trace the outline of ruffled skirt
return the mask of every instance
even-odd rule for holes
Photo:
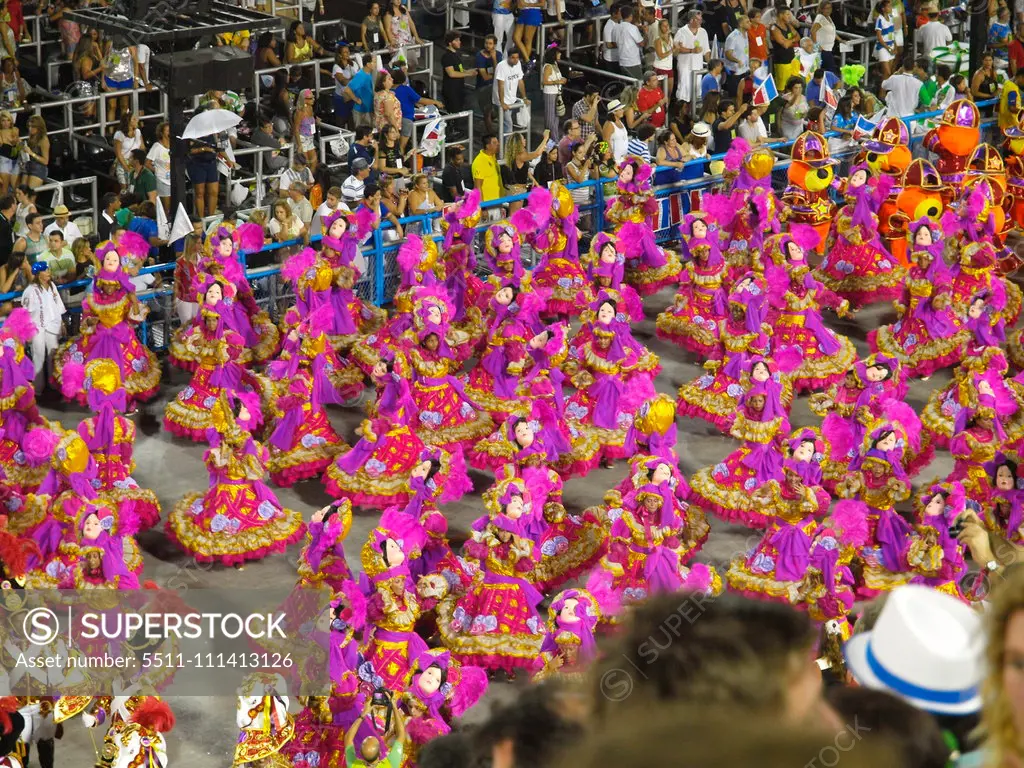
[[[115,361],[120,365],[122,382],[130,402],[151,400],[158,393],[161,376],[161,366],[155,354],[143,345],[132,328],[124,335],[128,342],[120,345],[119,356]],[[53,381],[60,388],[62,370],[69,361],[84,366],[94,359],[100,359],[97,348],[98,334],[113,333],[112,329],[107,329],[100,325],[93,333],[79,335],[58,347],[53,357]],[[80,405],[87,406],[85,390],[76,395],[75,399]]]
[[[905,271],[884,248],[868,243],[857,245],[840,235],[817,269],[816,276],[826,288],[849,300],[851,305],[859,308],[871,303],[894,300],[902,296]]]
[[[423,442],[408,427],[395,427],[379,439],[376,443],[370,444],[363,438],[352,451],[360,451],[365,447],[370,447],[366,458],[354,472],[341,467],[348,454],[340,455],[337,460],[328,466],[323,478],[325,489],[332,496],[339,499],[348,498],[353,505],[365,508],[384,510],[391,506],[404,506],[411,498],[408,481],[424,447]]]

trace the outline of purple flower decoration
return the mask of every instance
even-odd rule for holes
[[[190,506],[190,511],[193,515],[197,515],[201,513],[203,509],[202,499],[195,499]]]
[[[571,289],[572,285],[572,281],[568,278],[559,278],[556,282],[557,286],[563,289],[567,290]]]
[[[534,633],[539,633],[541,630],[540,621],[537,616],[532,616],[528,618],[526,623],[529,630]]]
[[[697,380],[696,385],[699,389],[707,389],[712,385],[714,381],[714,377],[708,374],[704,374]],[[742,394],[742,389],[739,393]]]
[[[640,587],[629,587],[624,590],[623,595],[627,602],[632,602],[632,603],[645,601],[648,595],[646,588]]]
[[[743,388],[738,384],[731,384],[727,386],[726,393],[731,397],[737,399],[741,397],[743,393]]]
[[[228,528],[229,520],[225,515],[218,513],[213,518],[210,525],[212,533],[220,533],[224,531]]]
[[[695,315],[693,319],[694,324],[698,326],[703,326],[706,320],[700,315]]]
[[[20,449],[15,451],[13,458],[16,464],[21,465],[25,465],[26,461],[24,452]]]
[[[382,474],[387,470],[387,466],[379,460],[374,458],[371,458],[366,462],[365,467],[366,472],[372,477],[376,477]]]
[[[719,463],[715,465],[712,471],[712,475],[718,477],[726,477],[728,474],[728,468],[725,463]]]
[[[419,414],[419,419],[421,423],[427,426],[431,426],[436,428],[440,426],[442,421],[442,417],[440,413],[432,411],[424,411]]]
[[[751,564],[751,570],[760,573],[769,573],[775,568],[775,562],[773,558],[762,551],[755,556]]]
[[[620,507],[612,507],[607,512],[607,516],[612,522],[616,521],[620,519],[623,513],[623,509]]]
[[[142,358],[136,358],[131,361],[131,369],[137,373],[141,372],[145,369],[146,365],[146,361]]]
[[[757,485],[757,481],[756,478],[749,478],[744,481],[744,486],[743,484],[744,489],[749,491],[754,489]]]
[[[71,360],[76,363],[81,364],[84,362],[84,357],[82,353],[79,349],[75,349],[71,354]]]
[[[23,502],[21,498],[14,496],[10,496],[7,500],[5,504],[6,507],[9,512],[15,512],[21,509],[23,505]]]
[[[191,398],[196,394],[194,389],[191,385],[187,385],[182,391],[182,397],[186,400]]]
[[[460,413],[463,418],[468,418],[474,413],[474,409],[472,405],[468,402],[463,402],[460,407]]]
[[[264,500],[259,505],[257,510],[260,517],[265,520],[268,520],[274,516],[278,511],[276,505],[272,502],[268,500]]]
[[[887,259],[883,259],[878,262],[877,266],[883,270],[888,270],[892,269],[892,263]]]
[[[492,632],[496,630],[498,626],[497,616],[492,615],[485,616],[477,616],[473,618],[470,628],[470,634],[484,634],[488,632]]]
[[[203,403],[203,407],[210,409],[214,406],[217,401],[217,398],[211,395],[204,398]]]

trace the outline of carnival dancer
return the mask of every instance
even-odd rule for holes
[[[543,667],[534,675],[533,681],[539,682],[553,677],[574,682],[582,682],[587,669],[597,658],[596,628],[601,618],[600,609],[594,596],[581,587],[562,591],[556,595],[548,609],[547,633],[542,650]]]
[[[267,451],[249,432],[254,423],[253,413],[259,410],[258,398],[253,393],[221,393],[211,408],[212,433],[208,438],[211,446],[204,455],[211,479],[209,491],[187,494],[171,512],[166,525],[168,535],[178,546],[201,562],[219,562],[225,565],[239,565],[280,552],[303,536],[304,528],[300,513],[283,508],[265,481]]]
[[[478,702],[487,690],[488,682],[486,672],[478,667],[462,664],[447,651],[436,649],[425,652],[417,659],[409,687],[396,701],[397,717],[406,719],[405,730],[407,735],[402,753],[404,765],[414,765],[419,752],[428,741],[451,732],[453,719],[463,716],[467,710]]]
[[[755,267],[754,260],[758,259],[766,236],[780,233],[779,211],[781,206],[771,187],[771,172],[774,165],[774,156],[770,150],[764,147],[751,148],[747,141],[737,136],[730,145],[723,161],[726,179],[731,178],[730,192],[728,196],[721,194],[704,194],[700,206],[712,218],[720,223],[721,249],[729,269],[731,281],[737,279]]]
[[[516,391],[530,362],[528,343],[544,328],[539,317],[546,303],[548,291],[537,292],[513,283],[497,286],[491,298],[485,349],[480,357],[479,363],[472,368],[466,378],[465,387],[466,393],[495,419],[503,419],[513,413],[521,413],[523,405]]]
[[[488,292],[485,283],[475,274],[477,266],[474,244],[476,236],[476,227],[481,217],[481,191],[473,188],[458,203],[445,209],[441,223],[445,236],[441,247],[447,272],[445,284],[454,308],[453,322],[462,322],[471,308],[482,309],[485,304]]]
[[[699,470],[691,479],[692,498],[694,502],[725,520],[758,528],[768,525],[774,513],[759,501],[757,492],[768,484],[778,485],[783,479],[783,454],[781,448],[782,437],[789,432],[788,416],[781,402],[781,381],[770,378],[763,382],[752,382],[739,402],[739,413],[730,430],[731,435],[742,442],[742,446],[716,465]]]
[[[273,357],[277,350],[279,341],[279,330],[272,321],[267,311],[260,309],[255,299],[240,258],[241,253],[255,253],[262,249],[264,234],[261,226],[254,223],[245,223],[232,230],[223,225],[208,239],[209,254],[200,261],[200,269],[216,277],[222,276],[234,286],[239,309],[247,318],[243,323],[239,317],[239,327],[233,328],[244,336],[247,348],[251,348],[252,360],[258,363],[266,362]]]
[[[409,378],[411,399],[416,411],[415,433],[424,443],[450,449],[462,445],[469,447],[493,430],[492,418],[471,400],[455,375],[458,365],[449,342],[450,325],[453,309],[443,290],[419,288],[414,297],[414,328],[404,333],[405,349],[396,353],[396,367]]]
[[[752,358],[767,354],[773,329],[764,321],[767,312],[764,282],[751,273],[734,285],[728,297],[728,315],[720,324],[717,348],[703,366],[705,373],[692,382],[682,386],[679,391],[678,408],[681,414],[694,418],[701,418],[726,432],[735,420],[738,402],[743,393],[742,380],[744,373],[752,373]],[[792,386],[787,378],[784,382],[783,403],[788,405],[792,398]]]
[[[902,300],[894,305],[900,318],[896,323],[868,332],[868,342],[872,350],[900,360],[908,376],[928,378],[936,371],[954,364],[960,359],[966,336],[961,327],[962,319],[956,317],[951,306],[952,275],[943,258],[943,242],[932,220],[924,217],[911,224],[909,230],[911,243],[909,257],[911,265],[907,273]]]
[[[97,414],[81,420],[77,431],[86,444],[97,466],[98,496],[120,509],[129,506],[137,518],[139,530],[146,530],[158,524],[161,517],[160,504],[154,492],[140,488],[132,476],[136,465],[133,457],[136,428],[135,423],[122,415],[127,407],[127,396],[120,378],[120,369],[115,361],[95,358],[84,367],[69,362],[65,367],[62,384],[69,394],[81,390],[86,391],[89,407]]]
[[[783,235],[779,253],[773,255],[777,263],[766,268],[769,303],[773,310],[767,319],[774,329],[773,347],[777,354],[788,347],[796,347],[802,355],[801,365],[790,375],[795,392],[818,389],[841,379],[856,360],[856,349],[847,337],[836,334],[824,325],[821,315],[821,305],[831,306],[841,318],[848,313],[848,301],[841,300],[812,277],[804,260],[804,252],[797,241],[798,236]],[[788,262],[789,275],[782,268]],[[788,258],[782,263],[782,253]]]
[[[307,527],[306,541],[299,558],[298,571],[300,578],[300,586],[315,587],[325,584],[337,594],[352,577],[346,558],[343,543],[349,533],[352,523],[352,504],[347,498],[314,512]]]
[[[957,415],[954,427],[954,435],[949,444],[949,450],[954,459],[954,468],[947,480],[961,484],[965,495],[981,505],[988,502],[989,481],[986,467],[991,465],[997,455],[1003,451],[1007,436],[997,415],[999,408],[996,401],[998,395],[994,394],[978,394],[977,405],[963,408]]]
[[[786,460],[782,482],[775,487],[779,491],[764,500],[775,507],[770,524],[763,539],[748,553],[734,558],[726,575],[730,589],[750,597],[788,603],[805,610],[811,609],[813,604],[807,597],[815,597],[812,583],[819,579],[825,587],[825,594],[842,604],[844,614],[852,608],[854,601],[851,573],[828,559],[828,550],[814,547],[815,539],[821,528],[820,519],[828,509],[829,498],[820,486],[806,485],[792,458]],[[804,449],[802,441],[793,455]]]
[[[54,382],[60,387],[62,369],[69,361],[83,366],[93,359],[112,359],[121,367],[121,378],[128,400],[129,411],[133,410],[136,403],[152,399],[158,391],[161,374],[160,366],[155,354],[144,346],[135,332],[136,327],[145,320],[149,309],[139,303],[132,283],[121,265],[121,257],[113,244],[108,241],[95,250],[101,266],[94,279],[94,291],[87,293],[83,303],[83,321],[81,334],[60,346],[54,355]],[[81,404],[86,404],[86,392],[77,392],[75,399]]]
[[[102,502],[89,501],[76,497],[62,505],[62,514],[71,520],[57,559],[47,564],[45,570],[62,589],[106,588],[116,590],[134,590],[140,587],[138,576],[142,570],[142,560],[134,536],[138,529],[138,522],[129,506],[116,511]]]
[[[502,284],[509,282],[518,285],[525,273],[521,257],[522,235],[508,220],[504,220],[487,228],[484,238],[484,255],[492,273],[492,278]]]
[[[511,223],[541,257],[532,270],[532,284],[535,290],[549,289],[544,316],[554,316],[564,320],[579,314],[580,308],[590,302],[590,291],[586,276],[580,264],[577,223],[579,216],[570,193],[562,183],[554,183],[550,191],[543,187],[535,187],[529,194],[526,205],[511,216]]]
[[[659,314],[656,321],[657,335],[703,357],[709,356],[718,348],[720,327],[727,314],[726,295],[723,289],[726,267],[719,251],[717,229],[701,212],[687,214],[681,227],[685,261],[680,277],[681,284],[672,307]],[[631,226],[628,222],[621,227],[620,232]]]
[[[595,295],[603,290],[610,295],[617,297],[617,313],[623,315],[633,322],[642,322],[644,315],[642,300],[634,288],[624,282],[625,257],[626,243],[625,236],[629,236],[629,227],[625,232],[621,229],[613,236],[603,232],[595,234],[591,241],[591,246],[584,259],[588,276]]]
[[[874,428],[868,431],[851,464],[849,473],[837,486],[837,494],[846,501],[841,507],[866,520],[869,528],[868,541],[858,554],[863,567],[857,590],[857,599],[868,599],[909,581],[912,577],[905,557],[911,541],[911,527],[895,510],[895,505],[910,497],[910,482],[903,465],[906,446],[915,447],[919,425],[913,412],[901,412],[899,417],[879,420]]]
[[[582,433],[588,428],[594,431],[603,446],[602,457],[606,462],[626,457],[623,449],[626,433],[640,405],[655,394],[653,382],[660,368],[657,357],[635,340],[627,322],[617,318],[614,298],[602,292],[591,307],[595,318],[590,328],[592,337],[579,348],[570,347],[570,356],[564,367],[576,390],[566,406],[566,416],[572,426]]]
[[[331,303],[335,310],[335,328],[342,324],[347,327],[346,316],[356,326],[359,334],[369,334],[378,331],[388,319],[386,311],[362,299],[356,289],[363,276],[357,264],[360,240],[372,230],[373,213],[368,209],[363,206],[350,215],[338,209],[322,219],[323,233],[320,255],[332,269],[333,287],[331,295]],[[338,350],[347,349],[358,337],[342,336],[331,340]]]
[[[256,395],[256,400],[268,399],[272,386],[261,376],[243,368],[237,361],[244,342],[240,335],[229,329],[224,319],[226,309],[223,301],[214,305],[204,304],[199,314],[201,324],[193,327],[183,344],[194,353],[198,365],[188,385],[166,406],[164,414],[164,428],[179,437],[201,442],[209,439],[209,430],[214,426],[213,409],[223,391],[235,394],[248,393]],[[258,407],[249,414],[255,427],[263,423],[263,413]]]
[[[998,452],[992,462],[986,467],[989,481],[988,502],[983,508],[980,517],[985,528],[1016,546],[1024,542],[1024,479],[1021,479],[1017,460],[1007,455]]]
[[[588,579],[587,588],[597,600],[603,615],[613,621],[618,619],[623,609],[653,595],[684,590],[716,595],[722,591],[721,580],[714,568],[701,563],[688,567],[680,562],[677,528],[664,519],[667,486],[647,485],[637,491],[635,510],[625,509],[612,526],[609,551]]]
[[[949,481],[943,483],[934,482],[917,494],[914,500],[915,516],[915,537],[907,552],[908,565],[916,573],[910,583],[920,583],[968,602],[963,582],[968,570],[961,545],[951,533],[958,519],[966,510],[966,497],[964,488],[959,482]]]
[[[233,754],[233,766],[249,766],[253,768],[280,765],[283,759],[282,750],[295,734],[294,718],[288,711],[290,700],[285,694],[287,686],[281,675],[273,672],[258,672],[250,675],[243,681],[236,707],[236,722],[240,731]]]
[[[37,426],[47,431],[48,422],[40,413],[36,404],[33,363],[26,354],[24,345],[38,332],[27,310],[17,307],[8,315],[0,329],[0,468],[7,483],[17,492],[24,493],[36,490],[49,470],[49,458],[44,451],[26,451],[26,438]]]
[[[626,245],[625,280],[642,296],[652,295],[677,282],[681,267],[680,261],[677,255],[658,246],[654,234],[654,224],[658,206],[653,190],[653,168],[636,157],[628,157],[619,165],[616,183],[617,196],[609,202],[605,215],[608,222],[619,234],[627,224],[636,225],[625,228],[629,235],[622,240]]]
[[[366,660],[370,662],[388,690],[401,691],[408,685],[412,667],[416,659],[427,650],[426,644],[415,631],[415,625],[423,613],[433,607],[434,599],[421,596],[412,580],[404,541],[409,531],[407,521],[396,509],[384,513],[377,527],[373,529],[362,550],[362,564],[368,583],[362,588],[368,599],[367,616],[370,631],[366,636],[363,650]]]
[[[299,481],[319,476],[331,465],[337,455],[348,448],[332,427],[325,406],[329,404],[339,404],[345,400],[330,380],[328,370],[333,368],[329,358],[337,358],[328,343],[321,319],[330,312],[330,307],[320,307],[301,328],[290,331],[286,343],[296,346],[289,358],[275,361],[268,368],[268,374],[275,387],[277,396],[274,406],[277,416],[271,427],[268,438],[269,452],[268,470],[274,483],[282,487],[288,487]]]
[[[905,271],[886,249],[879,236],[877,211],[888,196],[893,183],[892,177],[885,175],[872,179],[866,165],[855,165],[845,180],[846,205],[840,210],[828,237],[825,256],[814,274],[827,289],[849,300],[854,309],[871,303],[894,300],[901,295]]]

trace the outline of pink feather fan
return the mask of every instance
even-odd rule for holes
[[[728,171],[737,172],[742,168],[744,158],[751,148],[748,142],[744,139],[740,137],[736,137],[732,141],[728,150],[723,159],[724,166]]]
[[[795,223],[791,224],[789,233],[793,240],[795,242],[806,251],[808,251],[816,247],[820,241],[820,235],[814,227],[807,224]]]
[[[139,261],[144,261],[148,256],[150,248],[149,242],[143,237],[137,233],[129,231],[123,231],[119,237],[117,245],[117,250],[120,256],[128,255]]]
[[[240,251],[249,254],[257,252],[263,248],[264,242],[264,236],[263,229],[259,224],[248,222],[236,228],[233,233],[233,239]]]
[[[366,624],[367,601],[365,597],[360,591],[357,584],[349,579],[342,583],[340,591],[344,596],[347,607],[342,613],[347,623],[357,630],[361,630]]]
[[[521,236],[537,232],[546,228],[551,218],[552,195],[545,187],[535,187],[528,196],[526,205],[514,214],[511,219],[512,225],[519,230]]]
[[[631,221],[627,221],[620,225],[617,235],[617,248],[628,258],[638,258],[643,252],[643,248],[644,238],[648,231],[647,225]]]
[[[84,366],[69,360],[64,366],[61,372],[61,391],[65,398],[72,400],[82,391],[85,379],[85,371]]]
[[[776,351],[773,359],[778,370],[784,374],[789,374],[796,370],[803,362],[803,352],[797,345],[783,347]]]
[[[829,453],[832,459],[839,462],[845,461],[849,456],[851,451],[857,447],[855,437],[849,423],[836,413],[829,413],[822,422],[822,435],[829,447]]]
[[[459,671],[460,679],[454,690],[449,707],[453,717],[460,717],[480,700],[488,688],[488,678],[485,670],[475,666],[462,665]]]
[[[38,328],[32,319],[31,315],[27,309],[20,307],[15,309],[8,315],[0,329],[0,338],[12,338],[23,344],[32,340],[38,332]]]
[[[281,270],[281,275],[287,280],[294,283],[298,281],[309,268],[313,267],[316,262],[317,254],[312,248],[307,247],[297,254],[289,258]]]
[[[474,188],[465,195],[458,207],[457,214],[458,219],[463,220],[472,217],[479,211],[482,198],[482,191]]]
[[[407,234],[405,240],[398,250],[397,261],[401,269],[406,272],[410,272],[416,269],[419,264],[423,254],[423,241],[417,234]]]
[[[864,546],[869,540],[869,531],[867,518],[868,508],[863,502],[852,500],[841,500],[835,506],[829,520],[841,542],[849,546],[860,547]]]
[[[454,503],[473,490],[473,484],[468,475],[463,451],[461,446],[455,444],[449,452],[449,468],[444,478],[440,495],[438,501],[443,504]]]
[[[355,221],[355,228],[358,235],[362,237],[370,233],[374,228],[376,221],[376,215],[368,208],[362,206],[356,210],[354,215]]]
[[[727,228],[732,224],[743,203],[742,199],[735,198],[721,193],[711,193],[703,196],[701,200],[701,210],[705,212],[710,220],[720,227]]]

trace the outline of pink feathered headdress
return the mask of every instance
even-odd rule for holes
[[[915,453],[920,450],[920,435],[922,427],[920,419],[912,407],[901,401],[890,399],[883,405],[882,410],[884,417],[900,427],[904,434],[910,447]]]
[[[422,239],[417,234],[407,234],[405,240],[398,250],[397,258],[397,262],[402,270],[406,272],[411,272],[417,269],[424,254],[424,248]]]
[[[239,226],[234,230],[233,239],[240,252],[248,254],[258,252],[263,248],[264,242],[264,235],[262,226],[252,222],[248,222]]]
[[[519,232],[521,237],[544,230],[549,224],[552,214],[551,208],[552,198],[550,191],[543,187],[535,187],[528,196],[526,205],[512,215],[510,222]]]
[[[116,249],[120,256],[128,256],[139,262],[145,261],[149,254],[150,248],[149,242],[143,237],[136,232],[128,231],[123,231],[119,237],[116,247]]]
[[[29,463],[36,467],[49,464],[52,457],[61,439],[61,435],[44,426],[30,430],[26,433],[22,442],[22,449]]]
[[[750,144],[744,139],[740,137],[735,137],[730,144],[729,149],[726,153],[723,159],[723,163],[726,170],[732,172],[739,172],[742,168],[745,157],[751,149]]]
[[[292,256],[287,260],[281,271],[281,275],[287,280],[297,284],[304,274],[316,264],[317,254],[314,249],[307,247],[299,253]]]
[[[647,225],[631,221],[625,221],[619,228],[617,235],[617,241],[618,247],[627,259],[640,257],[644,252],[644,237],[647,230]]]
[[[19,306],[9,314],[0,328],[0,340],[11,338],[22,344],[28,343],[35,337],[39,330],[35,324],[28,310]]]
[[[61,372],[61,389],[62,393],[68,400],[72,400],[82,391],[85,379],[85,370],[83,365],[69,360],[64,366]]]
[[[869,540],[868,509],[865,503],[853,500],[841,500],[835,506],[828,522],[835,531],[842,543],[848,546],[860,548],[867,544]]]
[[[479,213],[482,196],[481,190],[474,188],[466,194],[462,200],[458,205],[456,212],[456,217],[461,221],[468,219]]]
[[[344,580],[340,587],[341,597],[337,597],[330,602],[331,608],[336,610],[342,603],[342,598],[346,607],[342,610],[341,618],[357,631],[362,629],[366,624],[367,602],[365,597],[360,591],[357,584],[350,580]]]
[[[701,200],[701,210],[705,212],[709,220],[721,228],[727,230],[731,228],[743,204],[742,198],[718,193],[710,193],[703,196]]]

